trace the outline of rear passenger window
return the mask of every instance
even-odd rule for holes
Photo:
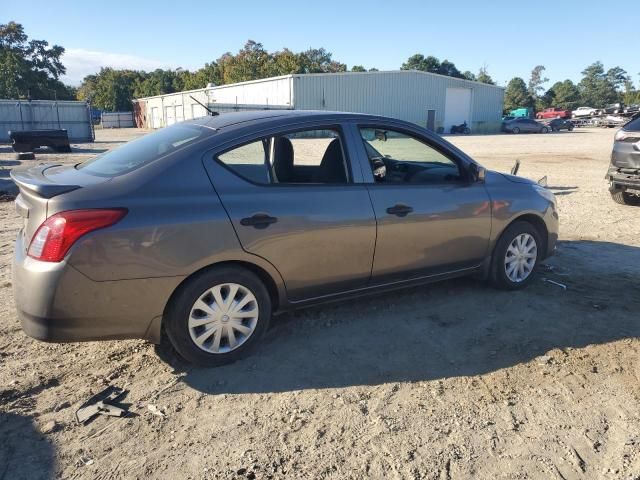
[[[233,171],[239,175],[253,182],[260,183],[269,183],[269,172],[267,166],[266,159],[267,159],[264,142],[261,140],[241,146],[219,155],[218,159]]]
[[[229,151],[218,156],[218,160],[224,164],[238,175],[255,183],[268,184],[344,184],[349,182],[349,175],[343,146],[339,132],[332,129],[314,129],[288,133],[264,138]]]

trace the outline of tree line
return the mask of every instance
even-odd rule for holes
[[[602,108],[609,104],[620,103],[628,105],[640,102],[640,90],[635,88],[631,77],[623,68],[616,66],[606,70],[603,64],[598,61],[585,68],[581,73],[583,77],[577,84],[568,79],[554,83],[551,87],[546,89],[542,86],[550,80],[542,75],[546,68],[541,65],[535,66],[527,84],[524,79],[517,77],[510,80],[505,90],[504,105],[505,112],[524,107],[531,108],[537,111],[550,107],[572,110],[580,106],[588,106],[594,108]]]
[[[88,101],[97,108],[109,111],[130,110],[132,99],[206,87],[210,83],[220,85],[295,73],[334,73],[347,71],[347,65],[333,59],[332,53],[322,48],[310,48],[300,53],[285,48],[274,52],[267,51],[261,43],[250,40],[235,55],[230,52],[194,71],[182,69],[159,69],[149,72],[139,70],[103,68],[95,74],[86,76],[78,88],[65,85],[59,78],[67,72],[61,60],[65,49],[42,40],[29,40],[22,25],[15,22],[0,25],[0,98],[58,99],[63,100],[78,99]],[[621,101],[627,104],[640,102],[640,91],[636,89],[630,76],[620,66],[605,70],[601,62],[596,62],[582,71],[583,79],[576,85],[570,80],[556,83],[546,90],[543,85],[549,81],[543,75],[546,67],[539,65],[532,70],[528,83],[517,76],[508,83],[505,93],[505,112],[520,107],[530,107],[538,110],[549,107],[573,108],[582,105],[600,108],[607,104]],[[462,71],[451,61],[417,53],[408,58],[401,66],[401,70],[417,70],[495,85],[485,65],[476,74],[468,70]],[[378,71],[375,67],[368,69],[361,65],[353,65],[350,72]]]

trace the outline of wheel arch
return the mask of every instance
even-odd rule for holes
[[[277,311],[283,303],[283,294],[278,287],[278,285],[272,275],[263,268],[253,263],[242,260],[231,260],[216,262],[201,268],[184,277],[174,289],[167,300],[163,309],[163,315],[153,320],[145,337],[155,343],[160,343],[166,313],[169,306],[177,294],[183,287],[187,281],[204,272],[226,266],[236,266],[247,270],[255,274],[264,284],[267,290],[272,303],[272,311]]]
[[[523,221],[531,224],[536,229],[540,236],[543,246],[542,252],[545,252],[545,257],[546,257],[549,238],[549,231],[542,217],[533,213],[525,213],[514,218],[508,223],[504,227],[495,238],[494,244],[492,250],[492,257],[499,240],[507,229],[516,222]]]

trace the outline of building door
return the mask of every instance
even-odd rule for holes
[[[166,118],[166,124],[167,126],[172,125],[175,123],[175,107],[173,106],[167,106],[166,108],[165,106]]]
[[[161,117],[160,110],[158,107],[152,107],[152,119],[151,126],[153,129],[157,129],[162,127]]]
[[[445,132],[449,132],[452,125],[459,125],[466,121],[471,126],[471,94],[472,90],[468,88],[446,88],[445,111],[445,117],[444,128]]]
[[[427,119],[426,128],[431,131],[435,131],[435,110],[431,109],[427,110]]]
[[[178,122],[182,122],[184,119],[184,109],[183,105],[176,105],[175,108],[175,119],[176,123]]]

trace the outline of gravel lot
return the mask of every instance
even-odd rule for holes
[[[543,135],[449,137],[455,143],[489,168],[507,172],[517,158],[522,161],[520,175],[536,179],[545,175],[558,198],[561,216],[561,242],[557,255],[545,263],[553,267],[524,292],[502,293],[473,280],[460,280],[301,311],[277,317],[258,354],[228,367],[208,370],[188,368],[164,348],[137,341],[55,345],[32,341],[21,332],[13,307],[10,267],[13,241],[20,224],[10,201],[0,205],[0,479],[75,478],[107,479],[116,478],[275,478],[343,479],[350,478],[468,479],[640,479],[640,209],[616,205],[609,197],[605,176],[614,130],[591,129]],[[83,401],[109,383],[127,388],[131,415],[120,420],[101,416],[85,427],[75,423],[74,411]],[[136,130],[98,131],[95,144],[79,145],[74,154],[37,154],[38,161],[76,162],[144,133]],[[0,190],[6,188],[9,169],[18,164],[8,147],[0,147]],[[541,280],[543,276],[567,285],[567,290]],[[165,413],[162,417],[151,412],[151,404]]]

